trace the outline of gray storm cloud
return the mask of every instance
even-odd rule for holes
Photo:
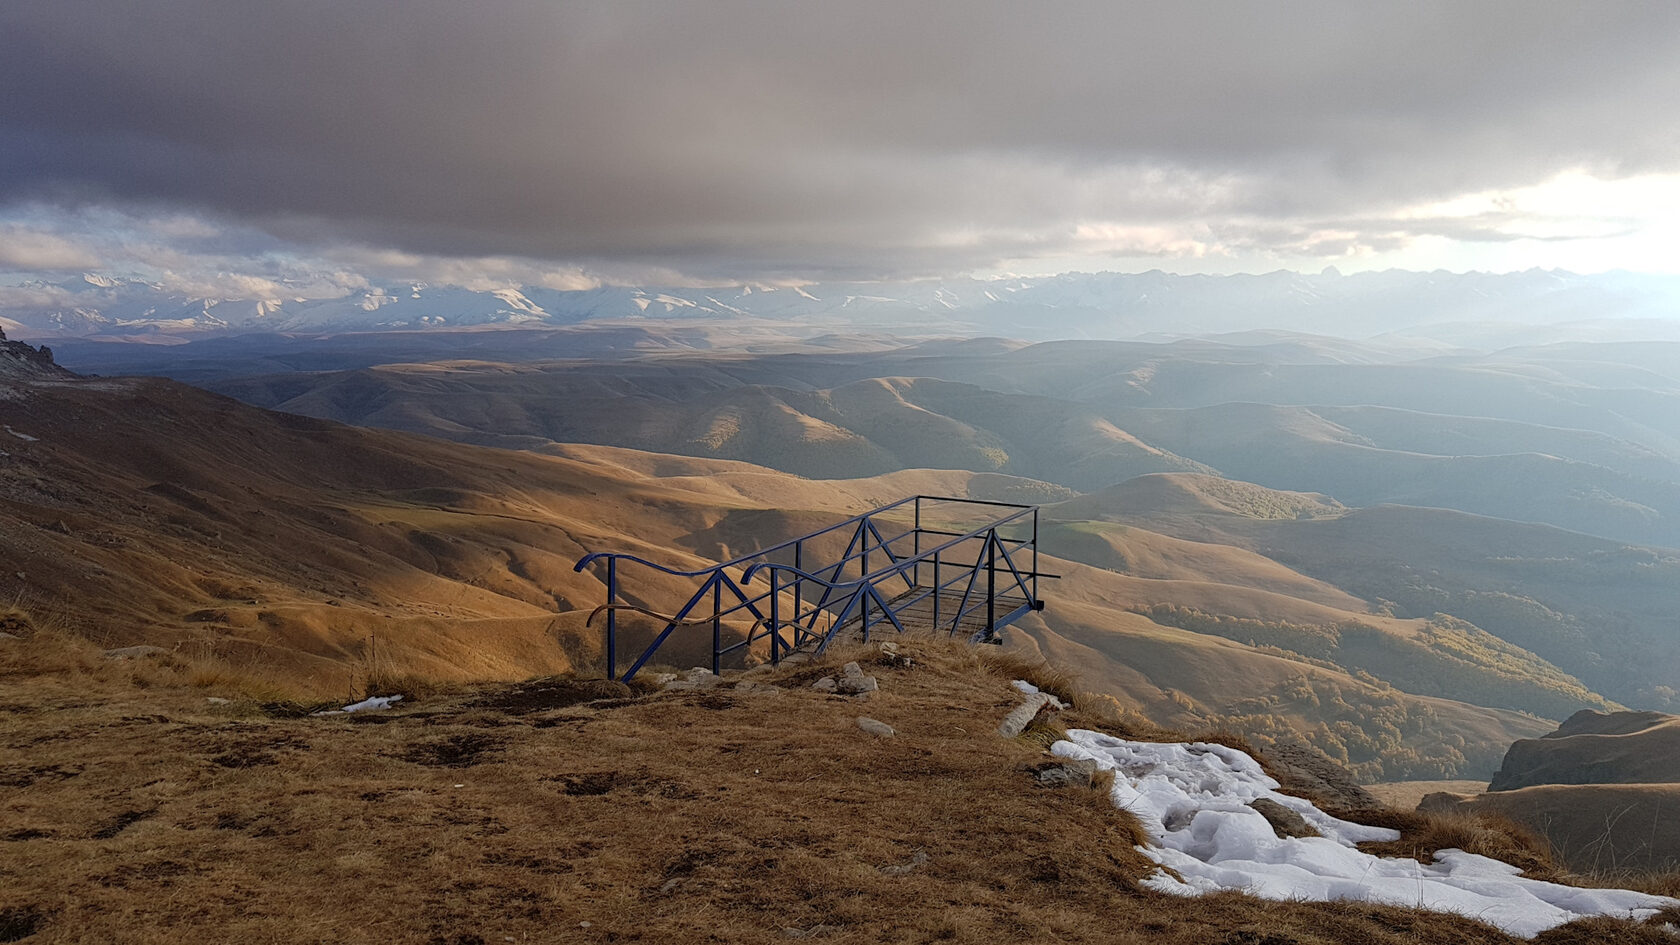
[[[691,3],[444,2],[440,0],[148,0],[18,0],[0,6],[0,200],[71,204],[132,203],[236,217],[303,244],[349,241],[419,253],[636,261],[699,271],[884,274],[985,264],[1000,257],[1058,252],[1080,222],[1240,224],[1243,232],[1369,217],[1375,210],[1537,180],[1573,167],[1609,176],[1672,169],[1679,163],[1680,5],[1523,3],[1297,4]]]

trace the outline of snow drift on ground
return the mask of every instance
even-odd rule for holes
[[[1072,729],[1051,751],[1062,757],[1090,760],[1115,773],[1112,797],[1116,805],[1136,815],[1156,844],[1139,848],[1158,863],[1177,872],[1182,881],[1160,869],[1144,882],[1149,888],[1185,896],[1231,889],[1274,900],[1354,900],[1459,913],[1525,938],[1583,916],[1602,915],[1645,918],[1680,901],[1625,890],[1585,889],[1522,878],[1517,867],[1459,850],[1439,851],[1434,864],[1369,855],[1354,848],[1361,841],[1398,839],[1397,831],[1354,824],[1329,816],[1305,800],[1284,795],[1249,754],[1208,743],[1169,744],[1126,741],[1093,731]],[[1322,837],[1279,839],[1267,820],[1247,803],[1265,796],[1299,813]]]
[[[390,707],[404,698],[401,694],[385,697],[370,697],[359,702],[344,706],[340,709],[322,711],[311,713],[318,716],[325,715],[349,713],[372,710],[382,710]]]

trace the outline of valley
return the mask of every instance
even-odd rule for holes
[[[1668,707],[1680,650],[1672,616],[1679,556],[1657,543],[1680,518],[1667,421],[1599,403],[1613,392],[1583,385],[1591,364],[1627,351],[1565,349],[1393,364],[1355,343],[1294,337],[1247,345],[1219,342],[1040,344],[939,340],[885,348],[860,339],[701,355],[642,330],[643,353],[560,361],[515,359],[499,332],[482,339],[509,360],[382,364],[336,372],[307,369],[323,352],[311,347],[283,373],[239,374],[229,362],[203,382],[272,413],[159,379],[35,382],[0,405],[9,425],[36,438],[11,449],[6,472],[10,552],[25,566],[0,578],[0,593],[113,646],[147,643],[230,661],[316,695],[356,691],[371,673],[479,680],[599,668],[601,639],[583,620],[602,596],[598,576],[569,569],[586,550],[631,550],[681,567],[762,547],[910,493],[948,494],[1044,504],[1051,606],[1010,631],[1017,647],[1081,668],[1087,684],[1164,725],[1238,730],[1260,744],[1307,742],[1371,781],[1489,776],[1509,744],[1583,708]],[[1346,401],[1383,393],[1385,402],[1357,406],[1199,402],[1266,392],[1277,401],[1326,391],[1328,371]],[[1653,362],[1635,403],[1680,396]],[[1430,413],[1452,386],[1489,415]],[[687,596],[674,580],[648,598]]]

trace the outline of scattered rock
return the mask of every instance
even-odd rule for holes
[[[864,673],[859,663],[854,660],[845,664],[842,668],[842,677],[849,678],[855,679],[864,677]]]
[[[211,696],[206,698],[207,704],[219,706],[231,704],[232,700],[222,697]]]
[[[124,660],[153,655],[167,654],[169,651],[165,648],[153,645],[138,645],[105,650],[102,655],[107,660]]]
[[[687,690],[698,689],[702,690],[715,688],[722,684],[724,678],[703,667],[696,667],[689,670],[679,678],[665,684],[664,688],[668,690]]]
[[[925,851],[918,851],[905,863],[884,867],[880,870],[884,875],[897,876],[907,875],[928,862],[929,858]]]
[[[838,692],[846,694],[855,694],[873,692],[878,689],[878,680],[872,676],[864,676],[854,677],[848,676],[836,680],[836,687]]]
[[[1305,821],[1300,813],[1269,797],[1259,797],[1247,804],[1259,813],[1268,821],[1278,838],[1320,837],[1320,833]]]
[[[1041,711],[1054,711],[1060,709],[1062,705],[1056,698],[1046,693],[1039,692],[1028,696],[1024,702],[1009,713],[999,726],[998,733],[1006,737],[1015,737],[1021,735]]]
[[[1082,759],[1068,761],[1041,769],[1036,774],[1037,783],[1041,786],[1056,788],[1071,786],[1089,786],[1100,769],[1099,765],[1094,761]]]
[[[1264,751],[1269,773],[1278,780],[1286,792],[1312,798],[1319,803],[1346,809],[1375,809],[1383,806],[1377,799],[1357,783],[1350,772],[1320,751],[1307,745],[1290,742],[1279,742]]]
[[[780,688],[771,684],[759,683],[748,680],[743,680],[736,683],[733,689],[737,692],[748,693],[756,695],[774,695],[780,693]]]
[[[859,716],[856,721],[858,728],[869,734],[881,737],[891,737],[896,734],[894,729],[887,724],[871,718]]]
[[[818,691],[831,692],[836,690],[837,686],[836,680],[832,677],[823,677],[812,684],[812,688]]]
[[[907,656],[901,654],[898,643],[890,641],[879,643],[880,657],[877,662],[889,666],[897,668],[910,668],[913,664],[913,660]]]

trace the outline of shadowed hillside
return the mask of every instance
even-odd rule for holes
[[[1262,337],[1169,342],[1052,342],[1023,346],[929,344],[863,352],[812,350],[708,357],[678,352],[610,363],[578,361],[456,362],[218,379],[216,388],[256,404],[304,414],[514,448],[540,448],[547,442],[584,442],[747,461],[810,476],[862,476],[915,466],[1000,471],[1091,491],[1149,472],[1210,472],[1283,490],[1323,492],[1348,505],[1409,504],[1547,524],[1628,541],[1680,547],[1680,382],[1665,362],[1676,346],[1566,345],[1423,358],[1351,342],[1256,333]]]

